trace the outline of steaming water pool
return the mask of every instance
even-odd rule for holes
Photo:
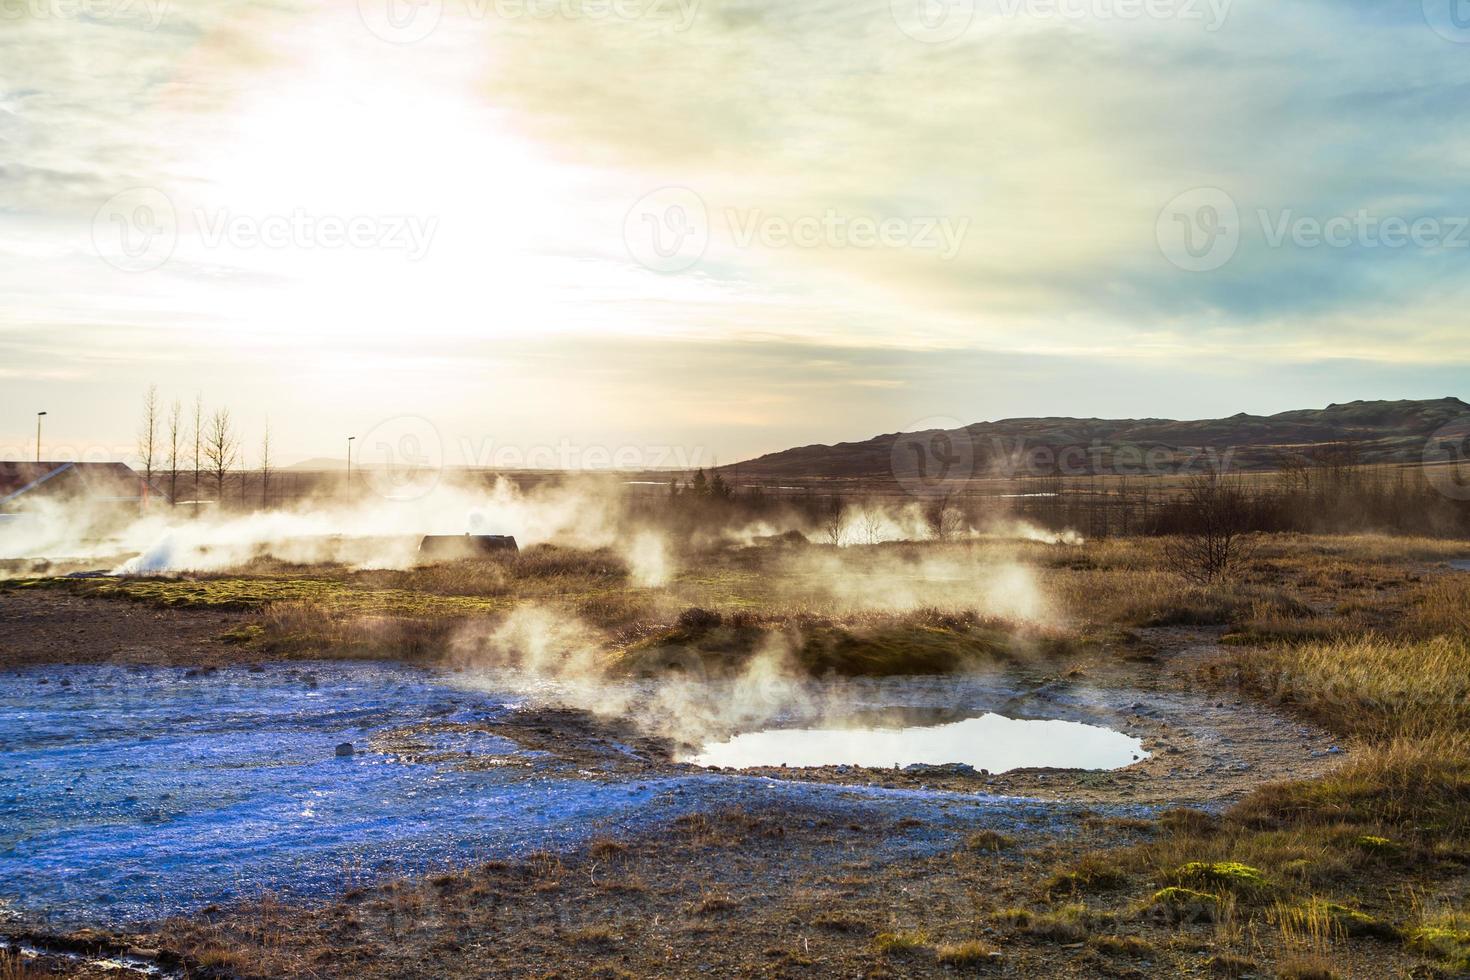
[[[1020,768],[1056,768],[1110,770],[1124,767],[1144,757],[1140,740],[1106,728],[1066,721],[1046,720],[1018,720],[990,713],[948,724],[892,728],[777,729],[738,734],[727,741],[705,746],[702,752],[687,760],[695,765],[743,768],[780,766],[811,767],[838,765],[884,768],[921,764],[962,764],[997,774]]]

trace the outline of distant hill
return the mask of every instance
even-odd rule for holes
[[[884,434],[859,442],[793,448],[722,468],[743,478],[776,479],[900,480],[934,470],[936,455],[979,477],[1012,475],[1023,456],[1041,460],[1041,467],[1031,464],[1031,472],[1046,471],[1047,460],[1065,460],[1062,472],[1129,472],[1136,457],[1179,462],[1207,453],[1231,453],[1231,466],[1240,469],[1274,469],[1290,457],[1347,456],[1364,463],[1419,461],[1426,438],[1445,426],[1470,417],[1470,405],[1454,396],[1436,400],[1361,401],[1263,416],[1243,414],[1212,420],[1025,418],[980,423],[941,432]]]

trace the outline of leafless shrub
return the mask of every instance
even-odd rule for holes
[[[1235,482],[1218,473],[1212,472],[1191,478],[1185,489],[1180,511],[1182,527],[1164,545],[1165,558],[1173,570],[1194,582],[1208,584],[1231,575],[1250,557],[1255,545],[1248,535],[1252,527],[1248,496]]]

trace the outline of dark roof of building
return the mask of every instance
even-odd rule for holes
[[[57,461],[0,461],[0,506],[13,505],[29,494],[39,494],[49,497],[78,497],[93,502],[138,502],[153,496],[166,497],[125,464]]]

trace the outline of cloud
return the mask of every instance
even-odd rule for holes
[[[1046,380],[1095,372],[1091,393],[1136,376],[1223,376],[1256,358],[1379,389],[1439,383],[1438,365],[1463,360],[1464,248],[1273,245],[1270,229],[1284,218],[1470,216],[1464,174],[1470,62],[1426,22],[1420,5],[1235,0],[1216,30],[1184,17],[1129,21],[1103,0],[1046,5],[983,0],[967,31],[941,44],[905,36],[887,0],[793,4],[769,0],[601,4],[568,0],[449,0],[438,28],[415,44],[385,44],[349,2],[170,3],[155,28],[141,0],[109,17],[69,18],[38,2],[0,31],[0,357],[56,379],[68,362],[107,384],[191,383],[213,360],[237,365],[246,397],[278,392],[280,358],[329,373],[345,361],[418,375],[429,394],[469,400],[477,388],[460,360],[529,388],[576,375],[607,397],[622,397],[641,374],[643,395],[616,409],[619,427],[675,431],[662,405],[679,404],[706,440],[765,426],[773,442],[839,419],[890,430],[913,416],[1017,414],[937,365],[957,363],[1030,404],[993,366],[1013,365],[1060,403],[1073,396]],[[254,222],[303,212],[309,217],[433,218],[435,231],[421,260],[386,250],[207,242],[215,219]],[[693,190],[708,213],[708,247],[687,271],[663,275],[635,263],[624,227],[633,202],[669,185]],[[94,220],[108,198],[139,185],[162,190],[178,213],[178,240],[160,269],[121,272],[99,257]],[[1157,235],[1161,210],[1191,188],[1221,188],[1239,208],[1240,240],[1229,263],[1203,274],[1171,265]],[[922,221],[965,223],[953,256],[917,245]],[[538,409],[550,428],[574,429],[595,404],[579,395]],[[901,245],[862,245],[845,228],[897,220]],[[733,352],[740,398],[709,389],[719,373],[705,351]],[[1190,390],[1158,383],[1152,414],[1189,414]],[[1240,379],[1230,408],[1260,409],[1274,394]],[[792,229],[824,227],[831,214],[844,231],[791,245]],[[787,367],[807,349],[834,366]],[[533,349],[512,377],[495,364]],[[769,221],[782,236],[739,234]]]

